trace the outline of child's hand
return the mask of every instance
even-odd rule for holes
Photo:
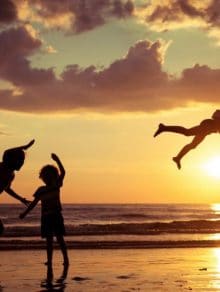
[[[24,213],[21,213],[19,216],[20,219],[23,219],[25,217]]]
[[[35,140],[34,139],[32,140],[27,144],[23,146],[23,150],[24,148],[25,150],[32,146],[34,144]]]
[[[22,202],[28,207],[31,202],[31,201],[28,200],[24,198]]]
[[[53,154],[52,152],[51,157],[54,161],[58,161],[59,160],[58,156],[54,153]]]

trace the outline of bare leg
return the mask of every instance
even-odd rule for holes
[[[176,157],[173,157],[173,161],[177,164],[178,169],[182,168],[181,167],[181,159],[191,150],[197,147],[197,145],[201,143],[204,139],[205,137],[204,135],[202,136],[195,136],[191,143],[188,144],[183,147]]]
[[[60,235],[58,236],[57,234],[57,240],[60,246],[63,256],[64,262],[64,266],[68,266],[69,265],[69,261],[68,257],[66,244],[62,235]]]
[[[48,264],[47,271],[47,282],[48,284],[52,284],[53,276],[52,264],[50,267]]]
[[[4,226],[1,220],[0,221],[0,236],[3,234],[4,230]]]
[[[60,277],[57,281],[57,283],[65,284],[64,283],[64,282],[67,277],[68,273],[69,265],[64,265],[63,270],[63,271]]]
[[[168,126],[161,123],[160,123],[157,130],[154,135],[154,138],[163,132],[171,132],[183,135],[188,136],[196,135],[197,134],[199,129],[198,126],[190,128],[186,128],[181,126]]]
[[[47,263],[45,263],[49,266],[47,267],[52,267],[52,263],[53,249],[53,236],[49,236],[46,238],[47,250]]]

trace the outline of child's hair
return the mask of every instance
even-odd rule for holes
[[[50,184],[57,180],[58,180],[59,176],[59,172],[57,168],[53,165],[47,165],[43,167],[40,171],[39,177],[47,184]]]
[[[3,153],[3,157],[2,159],[4,164],[8,166],[10,168],[14,170],[19,170],[22,166],[24,164],[25,156],[25,152],[21,149],[8,149]]]
[[[213,113],[212,118],[213,119],[220,119],[220,110],[217,110]]]

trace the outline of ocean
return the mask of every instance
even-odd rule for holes
[[[65,238],[69,248],[152,248],[185,247],[220,246],[220,204],[207,205],[191,204],[63,204],[63,213],[66,229],[66,234]],[[45,248],[45,241],[40,237],[40,206],[38,206],[22,220],[19,219],[19,215],[24,209],[23,205],[13,204],[0,204],[0,217],[3,222],[5,229],[3,234],[0,238],[0,249],[24,249]]]

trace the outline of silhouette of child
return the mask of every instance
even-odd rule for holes
[[[46,238],[47,252],[47,260],[46,264],[50,267],[52,267],[53,243],[53,236],[55,235],[62,252],[64,261],[64,266],[69,266],[69,261],[67,253],[67,248],[64,239],[65,231],[64,222],[62,214],[62,209],[60,199],[60,188],[62,187],[65,174],[64,168],[60,160],[56,154],[51,154],[51,158],[57,163],[59,170],[53,165],[47,165],[42,168],[40,172],[40,178],[44,181],[45,185],[38,188],[34,195],[34,199],[23,213],[20,214],[20,218],[22,219],[36,206],[39,201],[41,201],[41,234],[42,238]]]
[[[11,188],[11,184],[15,176],[14,172],[20,170],[24,163],[25,157],[25,153],[24,151],[33,145],[35,141],[33,140],[27,144],[19,147],[13,148],[6,150],[3,154],[2,162],[0,162],[0,194],[4,191],[11,196],[26,205],[28,205],[29,201],[15,193]],[[0,235],[3,233],[4,227],[2,222],[0,219]]]
[[[177,156],[173,157],[173,161],[177,164],[178,169],[182,168],[181,167],[181,159],[191,150],[197,147],[204,139],[207,135],[214,133],[219,133],[220,131],[220,110],[216,110],[213,114],[211,119],[206,119],[202,121],[199,125],[189,128],[187,128],[180,126],[168,126],[161,123],[160,123],[158,128],[154,135],[154,137],[155,137],[164,132],[171,132],[184,135],[187,136],[194,136],[193,140],[188,144],[183,147],[177,155]]]

